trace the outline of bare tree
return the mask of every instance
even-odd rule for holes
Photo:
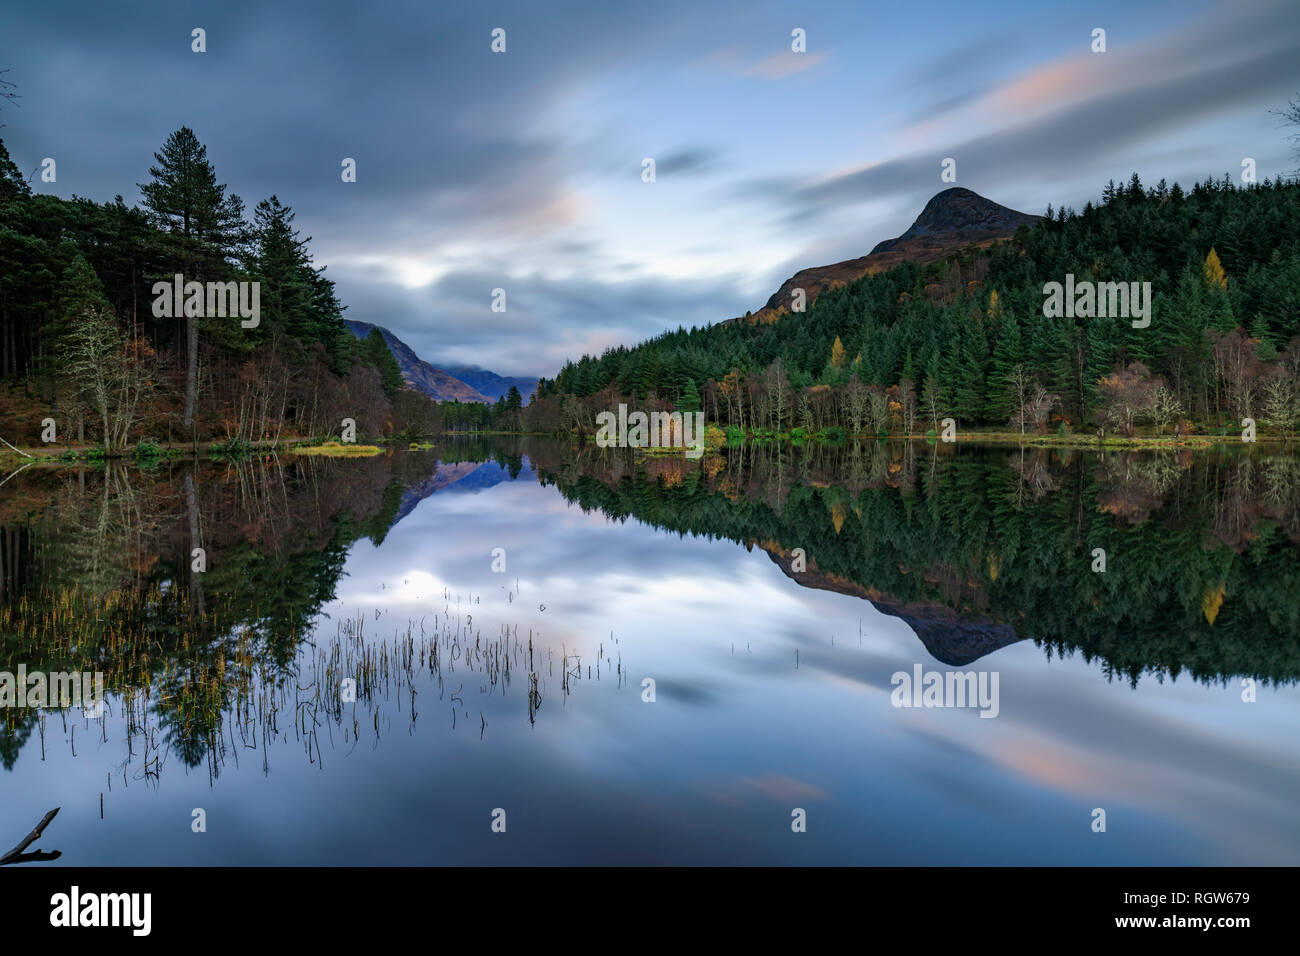
[[[1298,157],[1300,157],[1300,97],[1290,99],[1285,109],[1269,111],[1281,118],[1283,124],[1297,127],[1297,132],[1288,135],[1288,139],[1292,142]],[[1296,172],[1300,172],[1300,168],[1297,168]]]
[[[1184,407],[1173,392],[1161,381],[1156,382],[1151,409],[1151,417],[1157,429],[1157,434],[1162,434],[1164,429],[1169,423],[1178,419],[1184,414]]]
[[[919,408],[914,384],[910,378],[902,378],[898,386],[898,400],[901,407],[900,412],[904,434],[909,436],[914,433],[916,421],[919,414]]]
[[[16,100],[18,96],[14,91],[16,86],[3,78],[4,74],[10,72],[9,67],[0,71],[0,104],[7,103],[17,106]],[[1,129],[4,124],[0,124]]]
[[[887,428],[889,417],[889,402],[888,395],[882,390],[872,385],[868,390],[868,399],[867,422],[868,430],[875,435]]]
[[[788,404],[789,382],[780,357],[778,357],[769,365],[762,378],[762,385],[768,408],[774,421],[775,429],[779,432],[789,414]]]
[[[806,431],[814,431],[813,411],[809,395],[810,388],[806,387],[800,390],[798,402],[798,415],[800,424]]]
[[[1027,368],[1023,363],[1018,363],[1008,373],[1007,382],[1012,401],[1013,414],[1008,424],[1017,425],[1023,437],[1029,417],[1027,413],[1030,402],[1030,393],[1033,383]]]
[[[1295,377],[1284,372],[1270,377],[1263,386],[1263,406],[1262,421],[1269,426],[1278,428],[1282,433],[1284,440],[1289,439],[1291,431],[1300,415],[1300,391]]]
[[[856,435],[861,433],[866,416],[868,399],[866,388],[854,372],[845,388],[845,408],[851,432]]]
[[[1133,362],[1127,368],[1117,371],[1097,381],[1101,400],[1099,416],[1103,424],[1122,431],[1127,435],[1133,435],[1138,420],[1146,420],[1152,417],[1157,385],[1162,383],[1158,380],[1152,379],[1146,366],[1139,362]]]
[[[132,431],[142,420],[153,396],[154,384],[148,368],[153,352],[142,339],[125,340],[111,311],[102,307],[91,307],[83,311],[79,322],[75,323],[62,343],[67,372],[81,396],[100,417],[102,428],[101,440],[106,448],[125,447]]]
[[[940,417],[943,400],[942,387],[938,379],[932,375],[927,375],[923,387],[921,400],[928,421],[937,428]]]
[[[1051,410],[1059,404],[1060,400],[1059,396],[1048,392],[1041,384],[1033,382],[1028,397],[1014,417],[1032,425],[1036,431],[1040,433],[1045,431]]]
[[[1237,418],[1253,415],[1254,403],[1264,369],[1256,354],[1259,341],[1252,339],[1242,328],[1238,328],[1217,338],[1212,330],[1206,331],[1212,343],[1212,353],[1216,373],[1225,383],[1230,412]]]

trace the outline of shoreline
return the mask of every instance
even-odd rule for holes
[[[441,441],[477,437],[504,436],[550,438],[561,440],[595,441],[592,435],[510,431],[479,431],[475,432],[450,432],[412,442],[379,439],[370,444],[339,445],[335,439],[258,442],[236,447],[224,446],[223,442],[209,442],[197,446],[189,442],[135,444],[106,455],[96,446],[66,446],[54,451],[47,447],[14,449],[0,445],[0,466],[9,471],[26,465],[69,466],[101,465],[109,461],[142,465],[187,459],[239,459],[264,454],[340,457],[369,457],[389,449],[426,451]],[[746,435],[740,442],[730,441],[724,448],[743,443],[766,444],[776,442],[798,445],[810,443],[837,445],[855,441],[922,442],[935,445],[995,446],[1084,450],[1182,450],[1205,451],[1220,447],[1258,445],[1281,450],[1293,445],[1300,451],[1300,443],[1294,438],[1260,434],[1255,442],[1244,442],[1225,436],[1193,435],[1176,438],[1170,436],[1098,437],[1080,434],[1023,436],[1001,432],[965,432],[946,442],[932,434],[849,435]],[[634,449],[655,458],[685,452],[680,448],[644,448]],[[141,455],[142,446],[150,451]]]

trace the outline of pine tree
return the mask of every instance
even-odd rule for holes
[[[0,140],[0,205],[19,198],[30,196],[31,191],[19,168],[12,160],[2,140]]]
[[[56,335],[60,335],[77,323],[87,311],[97,311],[110,308],[104,293],[102,282],[81,253],[73,247],[70,265],[63,271],[58,287],[56,303],[57,320],[53,330]]]
[[[405,384],[399,365],[383,335],[379,328],[374,327],[363,342],[363,358],[380,372],[382,388],[390,398],[396,395]]]
[[[1025,356],[1019,325],[1012,316],[1008,316],[1000,325],[995,344],[989,378],[989,411],[993,421],[1006,421],[1017,410],[1018,397],[1013,380],[1017,367],[1022,365]]]
[[[968,320],[962,324],[959,345],[951,350],[951,360],[946,377],[951,384],[950,397],[954,416],[965,422],[976,422],[984,420],[985,406],[985,372],[986,360],[982,334],[974,322]]]
[[[227,260],[242,239],[242,201],[233,194],[226,196],[226,185],[216,183],[215,172],[206,157],[206,149],[187,126],[169,135],[160,152],[155,153],[156,165],[150,168],[151,182],[139,185],[145,205],[158,225],[175,238],[177,265],[186,278],[201,281],[218,278],[227,271]],[[198,320],[190,317],[187,321],[187,380],[183,422],[187,429],[191,427],[196,409],[198,393]]]
[[[312,327],[315,292],[311,277],[310,258],[306,250],[308,239],[302,239],[293,225],[294,214],[291,208],[280,203],[276,195],[258,203],[254,211],[250,270],[262,284],[261,295],[261,310],[267,327],[278,327],[304,341],[319,340]]]
[[[648,395],[659,388],[663,369],[662,361],[657,351],[651,351],[643,363],[639,380],[635,385],[644,395]]]
[[[676,405],[676,409],[684,413],[691,413],[701,410],[701,400],[698,389],[694,379],[688,380]]]

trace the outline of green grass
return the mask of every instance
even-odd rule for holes
[[[382,449],[376,445],[342,444],[336,441],[327,441],[319,445],[297,447],[292,449],[293,453],[301,455],[348,458],[353,457],[371,457],[382,453]]]

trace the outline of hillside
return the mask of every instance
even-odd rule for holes
[[[842,286],[868,275],[885,271],[906,261],[922,265],[939,260],[950,253],[969,247],[984,248],[996,240],[1011,238],[1019,227],[1031,225],[1042,217],[1018,212],[991,201],[968,189],[955,187],[942,191],[931,198],[913,224],[900,236],[880,242],[865,256],[828,265],[801,270],[785,282],[760,310],[745,320],[760,323],[773,321],[791,308],[793,289],[804,288],[808,307],[824,291]]]
[[[1061,209],[1042,218],[1023,216],[962,189],[936,195],[905,234],[878,244],[867,258],[798,273],[775,296],[766,322],[727,321],[699,328],[671,330],[643,343],[572,361],[541,388],[531,420],[573,428],[620,401],[632,400],[703,409],[712,421],[744,431],[811,434],[837,429],[854,434],[924,434],[949,417],[961,427],[1013,428],[1019,434],[1149,434],[1240,433],[1245,417],[1279,438],[1300,428],[1300,181],[1282,178],[1239,187],[1227,176],[1195,184],[1190,190],[1161,181],[1149,188],[1134,174],[1127,184],[1110,182],[1083,210]],[[1045,290],[1074,276],[1092,283],[1122,283],[1142,292],[1141,316],[1050,315],[1045,308]],[[806,313],[776,312],[776,304],[801,282],[810,294]]]
[[[514,376],[502,376],[479,366],[443,365],[446,372],[474,388],[493,401],[506,395],[512,386],[517,388],[526,406],[530,401],[539,383],[538,377]]]
[[[423,360],[406,344],[386,328],[355,320],[344,320],[348,328],[358,339],[363,339],[375,328],[379,329],[395,358],[404,380],[413,387],[438,401],[450,401],[490,403],[495,399],[488,397],[463,381],[444,370],[433,366]]]

